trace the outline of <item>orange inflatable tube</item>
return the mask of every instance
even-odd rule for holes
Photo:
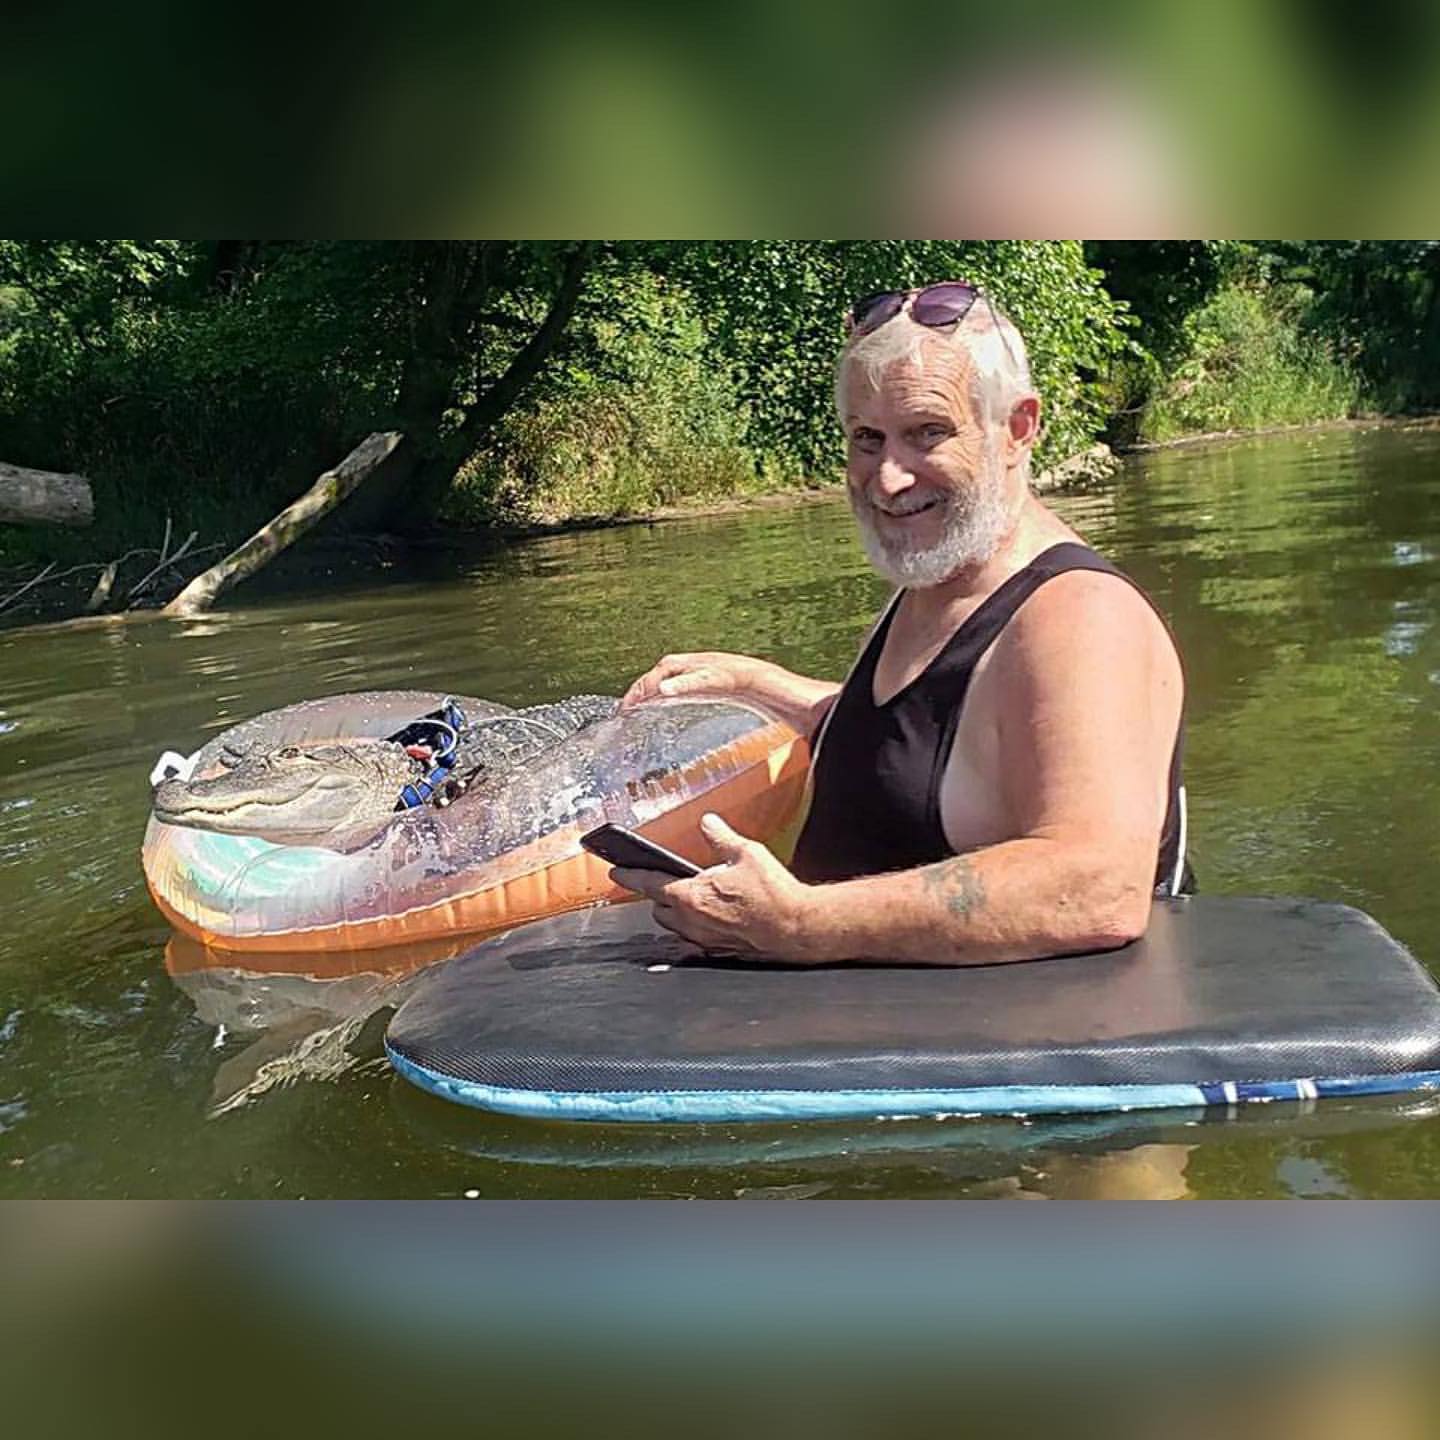
[[[530,920],[591,905],[635,898],[608,882],[608,864],[580,849],[578,836],[606,821],[625,825],[703,864],[711,853],[698,828],[703,813],[718,813],[740,832],[768,842],[781,835],[800,807],[809,760],[807,741],[788,726],[746,705],[705,701],[657,701],[587,727],[509,772],[474,785],[443,811],[428,805],[402,812],[378,834],[353,850],[274,843],[256,836],[201,831],[150,819],[142,855],[147,882],[158,907],[176,929],[207,946],[233,952],[306,954],[360,951],[494,934]],[[419,692],[333,697],[261,716],[217,737],[197,756],[197,774],[218,769],[222,752],[351,736],[380,736],[435,707],[441,697]]]

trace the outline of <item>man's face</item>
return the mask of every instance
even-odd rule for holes
[[[870,562],[893,584],[915,587],[933,586],[991,558],[1012,523],[1000,451],[978,418],[971,398],[972,366],[964,353],[927,346],[919,363],[890,365],[876,386],[855,365],[848,369],[843,390],[849,494]]]

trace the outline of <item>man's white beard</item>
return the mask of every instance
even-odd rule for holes
[[[987,476],[969,505],[956,491],[944,499],[943,533],[937,542],[922,549],[906,543],[904,536],[886,537],[880,533],[869,498],[849,494],[859,527],[862,545],[872,566],[891,583],[901,588],[925,588],[943,583],[963,570],[985,563],[994,555],[1009,529],[1010,521],[1000,475]]]

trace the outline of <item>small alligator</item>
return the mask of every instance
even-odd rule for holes
[[[153,793],[155,818],[170,825],[260,837],[277,843],[327,845],[356,843],[393,822],[402,792],[428,794],[427,777],[434,778],[430,760],[418,747],[390,740],[358,739],[285,746],[239,758],[232,768],[206,779],[166,779]],[[483,716],[459,728],[450,775],[457,786],[512,770],[591,724],[616,714],[617,699],[583,694],[557,703]]]

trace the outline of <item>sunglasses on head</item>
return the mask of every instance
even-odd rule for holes
[[[910,316],[917,323],[934,329],[961,322],[980,298],[984,299],[1008,355],[1014,364],[1015,358],[997,313],[987,294],[968,281],[939,282],[917,289],[881,291],[866,296],[854,302],[846,316],[847,333],[858,337],[877,329],[900,313],[910,300]]]

